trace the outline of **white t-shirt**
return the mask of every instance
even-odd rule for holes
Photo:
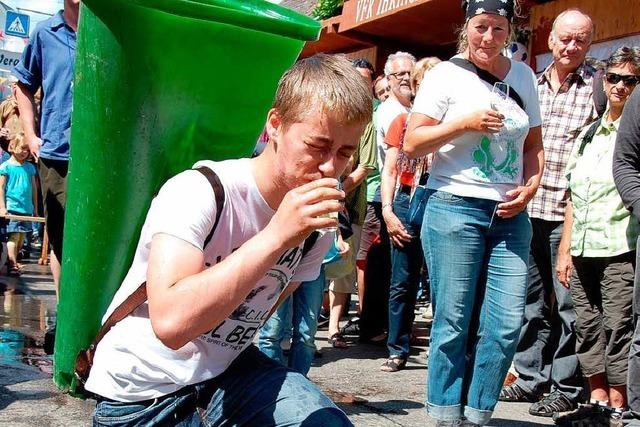
[[[119,401],[132,402],[160,397],[186,386],[216,377],[249,345],[283,290],[290,281],[310,281],[318,276],[322,260],[334,237],[334,233],[327,233],[320,237],[306,256],[302,259],[302,244],[285,252],[248,295],[245,300],[222,324],[175,351],[163,345],[153,332],[146,302],[130,315],[116,324],[98,345],[93,366],[85,389],[102,396]],[[181,239],[200,249],[213,225],[217,208],[211,185],[199,171],[188,170],[167,181],[152,202],[144,224],[131,268],[103,318],[103,322],[146,279],[147,265],[152,237],[158,233],[165,233]],[[204,250],[204,259],[206,268],[225,258],[266,226],[274,214],[258,190],[248,158],[221,162],[202,161],[193,166],[204,165],[216,171],[223,185],[226,198],[219,222],[210,242]]]
[[[398,115],[409,112],[409,109],[403,105],[395,98],[391,96],[379,106],[375,113],[376,135],[376,139],[378,154],[378,163],[379,171],[382,171],[386,155],[387,145],[385,141],[386,135],[391,124]]]
[[[505,117],[503,129],[497,134],[467,132],[441,147],[435,154],[427,187],[459,195],[499,201],[506,201],[506,192],[523,183],[523,150],[524,142],[530,128],[540,126],[541,120],[536,81],[533,71],[524,63],[511,60],[511,67],[504,81],[518,93],[524,104],[524,111],[510,98],[498,108]],[[475,74],[447,61],[439,64],[427,72],[414,102],[413,111],[446,122],[478,110],[491,108],[492,86],[482,80]]]

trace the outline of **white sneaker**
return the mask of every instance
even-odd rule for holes
[[[432,305],[429,303],[426,307],[421,316],[423,320],[427,321],[428,322],[432,322],[433,320],[433,314]]]

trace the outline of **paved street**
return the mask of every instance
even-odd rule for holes
[[[51,381],[52,361],[41,350],[44,331],[48,325],[53,323],[55,314],[55,295],[48,269],[30,263],[25,274],[19,279],[0,277],[0,426],[33,427],[78,426],[89,425],[94,402],[75,399],[59,392]],[[425,385],[427,370],[427,331],[425,323],[418,323],[418,334],[420,341],[405,370],[395,373],[385,373],[378,370],[386,355],[384,347],[357,344],[354,336],[350,348],[342,350],[330,348],[326,342],[326,331],[321,331],[318,338],[322,356],[315,361],[309,376],[344,409],[356,426],[368,427],[385,426],[433,426],[424,409]],[[492,426],[537,426],[554,424],[549,419],[528,416],[526,404],[498,404]]]

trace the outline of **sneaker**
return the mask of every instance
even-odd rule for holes
[[[432,305],[430,304],[428,304],[423,312],[421,316],[423,320],[427,322],[427,323],[432,322],[433,322],[433,316]]]
[[[567,412],[577,408],[577,403],[569,398],[557,389],[537,402],[532,404],[529,409],[529,413],[534,416],[551,417],[556,413],[563,412]]]
[[[590,426],[607,427],[609,424],[609,417],[600,405],[588,403],[580,405],[575,410],[563,414],[557,413],[553,415],[553,420],[556,425],[570,427],[586,425]]]

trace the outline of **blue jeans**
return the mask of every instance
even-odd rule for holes
[[[201,426],[236,425],[261,427],[266,426],[353,426],[345,414],[338,408],[312,383],[302,375],[287,368],[268,358],[254,346],[250,346],[219,376],[211,380],[185,387],[171,394],[155,399],[132,403],[125,403],[99,398],[94,414],[93,426]]]
[[[427,408],[431,416],[440,420],[454,420],[464,416],[472,422],[483,425],[490,420],[500,392],[502,384],[515,352],[524,309],[531,227],[527,213],[523,212],[510,219],[501,219],[495,215],[497,201],[457,196],[443,191],[431,191],[428,196],[422,231],[422,241],[431,280],[431,293],[434,312],[429,360]]]
[[[561,392],[571,399],[577,400],[582,392],[582,382],[576,350],[576,340],[575,329],[576,315],[570,290],[560,284],[555,273],[558,248],[564,223],[531,218],[533,233],[530,253],[529,276],[524,319],[514,360],[514,366],[519,375],[516,383],[529,393],[541,395],[550,388]]]
[[[414,312],[423,258],[419,235],[420,231],[406,223],[406,214],[409,208],[410,196],[403,192],[398,192],[395,197],[393,209],[394,213],[403,224],[412,238],[411,242],[406,242],[402,248],[391,245],[391,277],[389,293],[389,323],[387,345],[390,357],[398,357],[406,360],[409,356],[411,331],[414,319]]]
[[[318,317],[322,303],[325,279],[324,266],[322,266],[319,277],[313,281],[303,282],[293,293],[276,311],[260,330],[258,344],[260,350],[272,359],[304,375],[308,374],[315,352],[315,335],[317,331]],[[281,343],[293,327],[291,349],[287,361],[282,351]]]

